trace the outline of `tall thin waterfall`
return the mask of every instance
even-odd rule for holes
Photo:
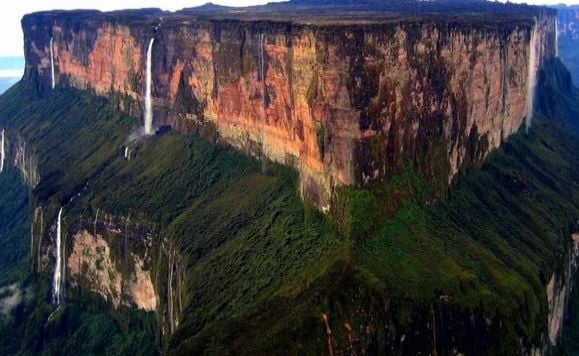
[[[539,38],[536,34],[538,27],[536,21],[531,34],[529,49],[528,79],[527,98],[527,110],[526,129],[527,133],[531,125],[532,117],[534,113],[534,100],[536,85],[536,76],[539,65],[538,64],[538,59],[537,55],[538,43]]]
[[[154,38],[151,38],[148,46],[147,55],[147,62],[146,85],[145,107],[144,124],[145,134],[149,135],[153,134],[153,123],[152,100],[151,96],[152,76],[152,49],[154,41]]]
[[[259,72],[261,83],[262,81],[262,93],[263,105],[265,108],[266,104],[266,95],[265,72],[265,66],[264,62],[265,62],[264,56],[265,58],[264,45],[264,35],[262,32],[259,36],[259,45],[258,52],[259,62],[260,74]]]
[[[1,136],[1,141],[0,160],[0,174],[3,170],[5,159],[5,129],[2,129]]]
[[[56,88],[55,87],[55,73],[54,62],[53,43],[53,37],[51,37],[50,40],[50,51],[51,71],[52,89]]]
[[[556,57],[559,57],[559,32],[558,25],[558,21],[556,18],[555,23],[555,43]]]
[[[63,302],[62,293],[62,286],[64,278],[65,270],[64,262],[62,254],[63,254],[63,246],[61,226],[61,220],[63,208],[61,206],[58,216],[57,222],[56,245],[56,264],[53,277],[53,291],[52,300],[55,305],[59,305]]]

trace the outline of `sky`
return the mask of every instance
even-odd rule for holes
[[[9,6],[3,6],[0,12],[0,56],[23,56],[23,37],[21,29],[20,20],[25,14],[38,11],[58,9],[96,9],[105,11],[122,9],[156,7],[171,11],[179,10],[186,7],[192,7],[201,5],[210,2],[221,5],[234,6],[246,6],[263,4],[274,1],[262,0],[97,0],[12,0]]]
[[[0,57],[11,56],[23,56],[23,42],[20,24],[20,20],[25,14],[37,11],[57,9],[97,9],[105,11],[108,10],[151,7],[156,7],[171,11],[179,10],[185,7],[190,7],[202,5],[210,0],[97,0],[19,0],[12,0],[9,6],[4,6],[0,12],[0,38],[1,42],[0,51]],[[211,0],[215,4],[234,6],[243,6],[263,4],[268,2],[268,0]],[[512,2],[525,2],[537,4],[578,3],[579,0],[516,0]],[[269,0],[272,2],[276,0]]]

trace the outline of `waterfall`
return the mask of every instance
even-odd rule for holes
[[[62,239],[61,222],[62,212],[63,208],[61,206],[58,216],[57,222],[56,245],[56,264],[53,277],[53,293],[52,300],[54,304],[58,306],[62,303],[62,293],[61,289],[63,282],[64,278],[65,266],[64,266],[62,253],[64,252],[62,246]]]
[[[264,48],[264,35],[262,32],[259,36],[259,43],[258,54],[259,60],[260,74],[259,72],[260,79],[262,83],[262,93],[263,105],[265,108],[266,104],[266,94],[265,73],[264,64],[265,60],[264,59],[265,55]]]
[[[558,19],[556,19],[555,22],[555,45],[556,57],[559,57],[559,34],[558,23]]]
[[[97,229],[98,217],[100,208],[97,208],[97,209],[94,222],[93,233],[94,238],[96,241],[97,233]]]
[[[129,150],[128,146],[126,146],[124,152],[124,158],[126,159],[128,158],[128,154]]]
[[[0,174],[3,170],[5,158],[5,131],[6,130],[2,129],[1,136],[1,140],[0,159]]]
[[[535,25],[532,30],[531,35],[529,47],[528,79],[527,98],[527,116],[525,124],[527,133],[531,125],[532,117],[534,113],[534,101],[536,82],[536,76],[538,68],[537,47],[537,41],[539,38],[536,34],[538,26],[535,21]]]
[[[53,39],[51,36],[50,41],[50,51],[51,71],[52,89],[56,88],[55,87],[55,73],[54,62],[53,43]]]
[[[150,135],[153,133],[153,123],[152,100],[151,96],[152,76],[152,49],[154,41],[154,38],[151,38],[148,46],[147,53],[147,62],[146,85],[145,108],[145,117],[144,124],[145,134]]]

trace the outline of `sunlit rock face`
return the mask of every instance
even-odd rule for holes
[[[574,282],[577,270],[577,263],[579,255],[579,233],[572,234],[572,247],[570,253],[569,260],[564,273],[553,273],[546,289],[549,307],[548,324],[548,329],[549,341],[551,345],[556,345],[562,330],[565,316],[569,302],[572,289],[576,287]]]
[[[69,214],[65,210],[60,222],[63,266],[61,289],[67,300],[73,301],[79,298],[79,291],[90,292],[100,296],[116,308],[123,306],[149,311],[157,311],[160,307],[158,292],[159,286],[155,283],[165,283],[155,273],[154,268],[160,256],[158,235],[155,225],[127,216],[116,216],[97,210],[93,216]],[[32,254],[37,261],[37,270],[46,272],[53,271],[55,265],[52,256],[56,248],[54,238],[57,222],[50,218],[51,212],[47,207],[37,206],[33,213],[31,242]]]
[[[156,309],[156,296],[152,279],[151,272],[143,269],[144,265],[142,258],[132,253],[123,261],[116,261],[106,240],[100,235],[94,236],[85,229],[76,233],[73,237],[73,245],[72,252],[67,261],[67,267],[70,272],[71,287],[75,287],[81,284],[86,288],[100,295],[117,307],[123,304],[152,312]],[[123,262],[134,270],[128,272],[122,270],[119,266]]]
[[[137,17],[133,13],[57,12],[28,15],[23,21],[27,62],[25,78],[45,92],[50,87],[51,75],[49,43],[52,35],[57,86],[71,86],[109,97],[121,109],[141,118],[144,107],[147,45],[155,37],[152,52],[152,93],[155,126],[170,125],[181,131],[191,131],[202,125],[213,124],[221,140],[253,155],[296,167],[300,174],[300,187],[303,194],[321,208],[330,208],[335,187],[347,185],[371,185],[386,179],[406,165],[415,167],[442,193],[459,171],[480,164],[489,152],[522,126],[529,112],[529,73],[540,65],[543,59],[555,56],[555,15],[545,10],[516,21],[501,21],[489,26],[483,21],[396,20],[346,23],[335,22],[276,21],[214,18],[148,10]],[[531,36],[534,37],[535,60],[530,64]]]

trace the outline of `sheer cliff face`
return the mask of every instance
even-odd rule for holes
[[[77,298],[76,287],[93,292],[109,302],[116,308],[122,305],[149,311],[158,311],[158,286],[154,283],[160,283],[160,277],[154,274],[153,267],[162,253],[158,251],[158,239],[154,226],[126,217],[119,217],[98,211],[94,217],[88,217],[65,215],[63,219],[63,233],[65,249],[65,280],[66,290],[71,291],[71,298]],[[54,266],[54,257],[55,245],[54,236],[56,227],[50,209],[39,205],[34,208],[31,231],[31,253],[39,271],[51,271]]]
[[[493,26],[404,21],[360,25],[279,23],[260,21],[194,21],[148,16],[139,21],[100,14],[76,16],[65,13],[47,13],[27,16],[23,21],[27,61],[25,77],[47,92],[51,87],[50,37],[53,37],[55,84],[90,90],[117,100],[120,108],[140,117],[144,106],[146,55],[148,40],[154,36],[152,65],[153,79],[154,121],[156,125],[168,124],[180,130],[190,130],[198,124],[214,123],[222,140],[245,151],[296,167],[299,172],[302,193],[323,207],[329,206],[334,187],[353,184],[364,185],[381,181],[407,163],[414,166],[442,191],[460,170],[479,164],[490,151],[521,126],[528,114],[529,67],[537,69],[542,59],[555,55],[555,18],[548,14],[517,23],[498,23]],[[533,36],[536,55],[535,62],[530,64],[530,47]]]

